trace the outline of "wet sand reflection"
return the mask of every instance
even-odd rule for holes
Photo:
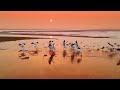
[[[63,57],[64,59],[67,55],[67,51],[65,50],[63,50]]]
[[[74,63],[77,59],[77,63],[80,63],[82,60],[82,53],[80,52],[76,52],[74,49],[71,53],[71,63]]]
[[[52,53],[49,58],[48,63],[51,64],[53,62],[54,63],[53,59],[55,55],[55,51],[52,51]]]

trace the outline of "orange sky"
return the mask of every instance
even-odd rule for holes
[[[120,29],[120,11],[0,11],[0,28],[7,28],[7,29],[11,28],[24,29],[22,28],[28,29],[32,28],[37,29],[104,29]],[[54,20],[52,21],[54,22],[50,22],[50,19]]]

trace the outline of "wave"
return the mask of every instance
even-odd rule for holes
[[[120,31],[116,32],[112,31],[81,31],[77,32],[79,31],[75,32],[77,31],[69,32],[68,31],[66,32],[60,31],[62,32],[57,31],[53,32],[47,31],[41,32],[43,31],[21,31],[23,30],[19,31],[17,30],[15,31],[6,31],[0,32],[0,34],[15,35],[24,35],[29,36],[27,35],[40,36],[58,36],[73,37],[77,37],[92,38],[112,38],[117,35],[118,37],[120,35]]]

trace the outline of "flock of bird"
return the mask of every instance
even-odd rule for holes
[[[68,48],[69,48],[69,49],[71,53],[71,60],[72,64],[75,58],[75,56],[80,58],[77,58],[77,63],[79,63],[82,59],[82,52],[81,47],[77,41],[68,43],[68,41],[64,40],[62,44],[63,50],[63,57],[65,58],[67,54],[66,50],[64,49]],[[22,59],[28,59],[30,58],[26,56],[26,54],[27,52],[32,55],[34,54],[38,54],[40,52],[38,47],[39,43],[38,41],[35,41],[31,43],[35,50],[33,51],[31,51],[26,48],[25,47],[26,44],[22,42],[20,43],[19,44],[20,48],[21,48],[19,52],[21,52],[19,57]],[[114,53],[119,53],[120,51],[120,45],[116,43],[112,44],[108,42],[108,44],[107,42],[108,46],[103,46],[100,48],[96,48],[96,51],[110,52],[108,53],[110,53],[110,57],[112,57],[117,54]],[[50,65],[52,61],[54,64],[53,58],[56,54],[56,45],[54,41],[51,40],[49,41],[47,46],[44,45],[44,42],[43,45],[42,45],[44,49],[47,48],[49,49],[49,53],[50,57],[49,59],[49,63]],[[120,65],[120,60],[119,60],[116,65]],[[89,48],[89,51],[94,50],[95,50],[95,49]],[[88,46],[86,45],[82,47],[84,47],[84,48]],[[96,46],[90,46],[94,48]],[[47,54],[43,55],[46,56],[47,56]]]
[[[22,48],[18,51],[21,52],[19,57],[22,59],[28,59],[30,58],[26,56],[26,53],[28,53],[32,55],[37,54],[40,52],[38,46],[39,42],[37,41],[35,41],[31,43],[35,50],[33,51],[28,50],[25,46],[26,44],[22,42],[20,44],[19,42],[19,47]],[[71,52],[71,62],[73,62],[75,56],[78,56],[80,53],[82,57],[82,54],[80,50],[80,46],[77,41],[75,42],[69,43],[68,45],[68,41],[66,41],[64,40],[62,45],[63,47],[63,49],[65,49],[69,47]],[[57,54],[55,53],[56,51],[56,45],[54,41],[51,40],[49,41],[47,46],[44,45],[44,42],[43,45],[42,45],[44,49],[47,48],[49,48],[49,53],[50,57],[49,59],[49,63],[50,65],[53,59],[53,57]],[[63,50],[63,56],[65,59],[66,55],[66,50]],[[78,64],[80,60],[79,58],[78,62]],[[44,56],[47,56],[45,53]]]

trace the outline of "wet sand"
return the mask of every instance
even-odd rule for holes
[[[0,42],[11,41],[23,40],[30,39],[37,39],[37,38],[25,37],[0,37]]]
[[[33,47],[29,47],[31,46],[31,42],[36,41],[40,42],[39,43],[39,53],[34,54],[36,53],[30,54],[31,53],[26,53],[26,56],[30,58],[23,58],[23,59],[18,56],[20,56],[20,52],[18,52],[20,49],[18,45],[18,44],[23,38],[19,39],[15,38],[12,38],[12,41],[5,42],[1,42],[0,45],[1,50],[0,51],[0,79],[120,79],[120,66],[116,64],[118,64],[120,59],[120,55],[119,51],[115,53],[113,53],[109,51],[108,52],[100,50],[97,50],[97,48],[101,48],[103,46],[108,46],[106,42],[108,42],[112,43],[117,41],[108,38],[93,38],[69,37],[65,37],[53,36],[58,39],[52,39],[57,45],[56,51],[56,55],[52,57],[49,55],[48,51],[49,50],[42,47],[42,45],[44,42],[46,46],[47,44],[47,43],[50,39],[31,39],[23,40],[26,44],[25,48],[26,47],[31,51],[35,50],[34,49]],[[72,59],[70,58],[73,58],[72,53],[68,50],[70,49],[63,49],[62,47],[62,43],[63,39],[65,39],[70,42],[73,41],[78,40],[79,43],[82,42],[81,44],[82,58],[79,56]],[[96,47],[91,47],[94,45]],[[48,63],[51,61],[51,64]],[[101,46],[96,46],[99,45]]]
[[[6,36],[8,37],[2,36],[0,36],[0,42],[11,41],[23,40],[30,39],[50,39],[48,38],[42,38],[30,37],[10,37]]]

